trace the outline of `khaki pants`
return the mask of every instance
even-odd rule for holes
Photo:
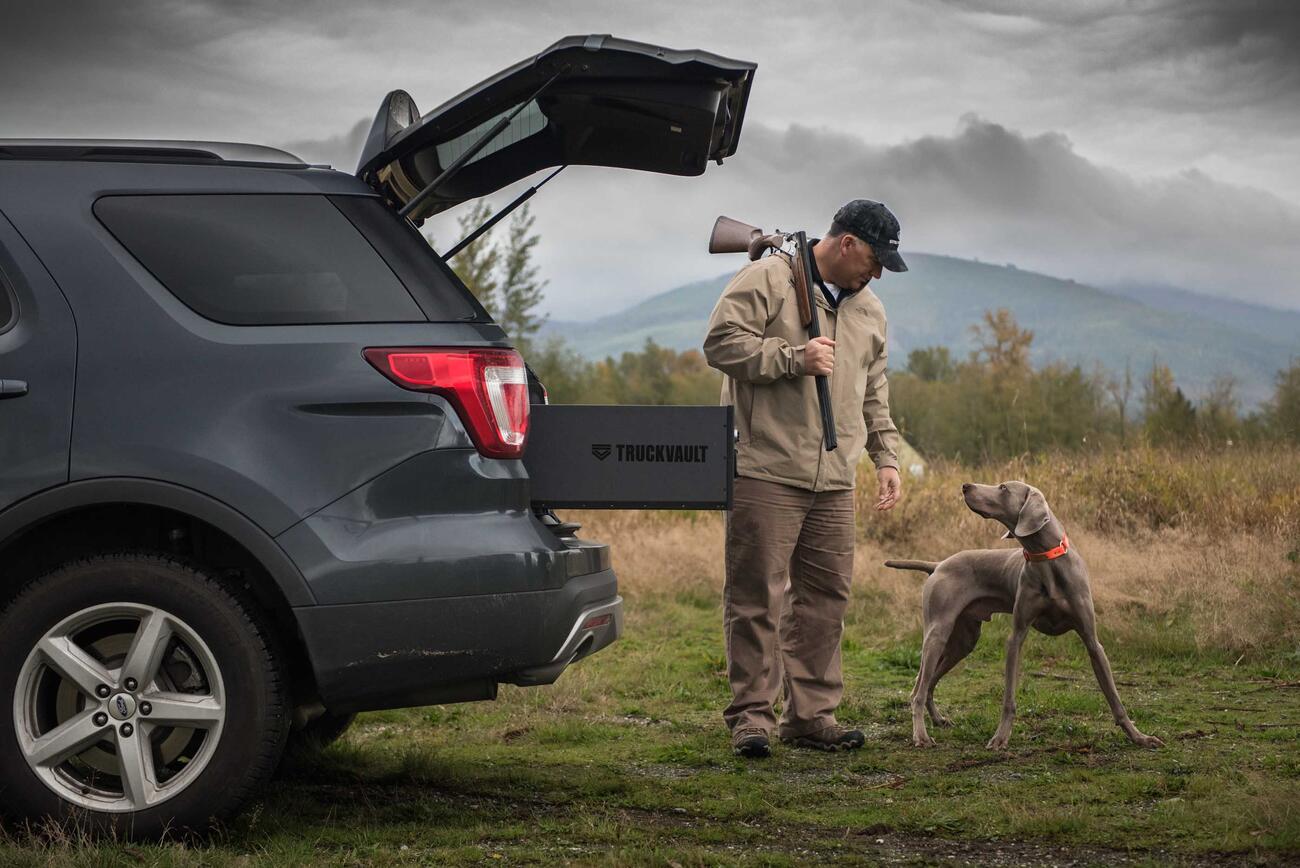
[[[805,735],[836,724],[834,713],[843,694],[840,645],[851,582],[854,542],[854,500],[852,490],[816,492],[741,476],[735,480],[733,508],[727,517],[724,623],[729,680],[734,699],[723,714],[730,729],[754,727],[770,733],[777,727],[773,707],[780,686],[784,686],[784,704],[779,733],[784,739]]]

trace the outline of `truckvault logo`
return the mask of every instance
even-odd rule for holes
[[[612,454],[616,454],[616,461],[622,463],[706,463],[708,445],[662,444],[593,444],[591,448],[593,456],[602,462]]]

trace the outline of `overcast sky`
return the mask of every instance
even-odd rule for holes
[[[738,154],[698,179],[572,167],[534,200],[550,312],[566,320],[610,312],[680,283],[730,270],[740,263],[702,253],[711,222],[720,212],[768,227],[822,229],[839,203],[860,196],[885,200],[903,221],[902,247],[1002,262],[1091,282],[1161,282],[1222,296],[1300,309],[1300,2],[1289,0],[871,0],[848,3],[749,3],[417,2],[169,2],[68,0],[6,5],[0,33],[0,136],[160,137],[249,141],[289,147],[303,157],[353,172],[361,138],[385,92],[403,87],[424,110],[569,33],[608,33],[677,48],[697,47],[759,63]],[[453,212],[428,226],[445,245],[456,237]],[[497,197],[507,202],[525,183]]]

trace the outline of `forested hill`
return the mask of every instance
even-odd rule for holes
[[[1236,314],[1215,305],[1200,315],[1188,304],[1166,305],[1154,294],[1144,302],[1090,286],[1019,269],[942,256],[912,253],[907,256],[911,271],[898,275],[888,273],[871,287],[885,303],[890,322],[891,367],[902,367],[910,349],[943,344],[960,356],[974,346],[969,328],[989,309],[1008,307],[1022,326],[1034,331],[1033,362],[1060,360],[1091,367],[1097,362],[1118,373],[1130,362],[1137,381],[1156,357],[1172,369],[1180,386],[1191,396],[1200,395],[1221,374],[1238,380],[1238,392],[1247,408],[1271,396],[1276,372],[1300,354],[1300,313],[1274,311],[1234,302]],[[730,275],[725,274],[664,292],[623,311],[591,321],[551,321],[543,328],[542,337],[559,336],[583,355],[594,359],[642,348],[647,338],[676,350],[699,348],[709,312]],[[1290,340],[1283,320],[1290,318],[1296,323]]]

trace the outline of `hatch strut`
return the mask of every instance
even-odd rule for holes
[[[465,248],[471,244],[519,206],[529,199],[543,186],[567,167],[567,164],[559,167],[539,183],[530,187],[504,208],[491,217],[453,247],[442,257],[444,261],[449,261]]]
[[[432,181],[407,202],[398,212],[402,217],[407,217],[444,182],[457,173],[494,138],[501,133],[521,111],[535,100],[553,83],[559,78],[562,72],[558,72],[547,81],[530,97],[523,101],[508,114],[502,117],[483,135],[445,169]]]

